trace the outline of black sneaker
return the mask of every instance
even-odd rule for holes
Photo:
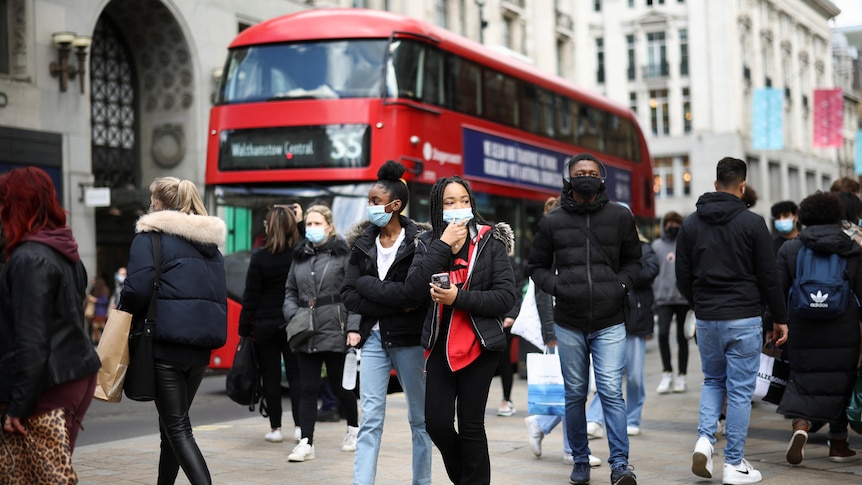
[[[578,462],[573,464],[573,470],[570,476],[570,484],[575,485],[588,485],[590,481],[590,467],[589,463],[582,463]]]
[[[637,480],[631,465],[623,464],[617,464],[612,468],[610,481],[612,485],[637,485]]]

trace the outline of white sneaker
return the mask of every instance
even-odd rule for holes
[[[299,444],[297,444],[288,456],[288,461],[293,462],[301,462],[315,458],[314,446],[308,444],[308,438],[302,438]]]
[[[723,475],[722,480],[723,484],[735,485],[756,483],[762,481],[762,476],[760,472],[756,470],[743,458],[740,463],[735,466],[725,462],[723,469]]]
[[[600,466],[602,462],[601,459],[593,455],[589,455],[589,463],[591,468],[595,468]],[[573,455],[572,454],[564,453],[562,462],[567,465],[574,465]]]
[[[716,438],[726,435],[726,432],[725,421],[720,419],[717,423],[715,434],[714,434]]]
[[[276,428],[265,434],[265,440],[269,442],[274,442],[279,443],[283,441],[283,436],[280,430],[280,428]]]
[[[294,432],[294,440],[298,443],[299,443],[302,437],[301,431],[301,427],[296,426]]]
[[[347,431],[342,444],[341,450],[345,452],[354,452],[356,449],[357,436],[359,427],[348,426]]]
[[[697,439],[692,457],[692,464],[691,471],[697,476],[705,478],[712,478],[713,468],[713,446],[707,438],[702,436]]]
[[[599,439],[604,437],[604,431],[601,425],[597,422],[587,422],[587,428],[586,426],[587,435],[588,439]]]
[[[673,393],[681,393],[686,392],[687,388],[686,382],[686,378],[685,374],[677,375],[673,380]]]
[[[658,386],[656,392],[660,394],[665,394],[671,392],[671,386],[673,379],[673,374],[670,372],[663,372],[662,377]]]
[[[541,457],[542,453],[542,441],[544,437],[544,433],[537,421],[536,416],[532,415],[525,418],[524,420],[528,433],[528,440],[531,451],[537,457]]]
[[[641,434],[641,429],[637,426],[627,426],[626,430],[628,436],[637,436]]]
[[[499,407],[496,414],[498,416],[504,417],[508,417],[514,415],[516,411],[513,401],[507,401]]]

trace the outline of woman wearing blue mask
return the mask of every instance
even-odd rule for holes
[[[431,297],[431,304],[424,321],[421,342],[426,350],[426,429],[441,453],[449,479],[455,484],[491,484],[491,472],[484,418],[489,389],[501,353],[507,346],[502,319],[515,303],[516,291],[512,266],[509,259],[515,245],[512,229],[505,223],[489,224],[476,213],[475,200],[466,181],[456,176],[437,180],[430,193],[432,230],[419,235],[416,245],[416,253],[405,283],[410,295]],[[448,280],[448,285],[432,283],[432,277],[440,273]]]
[[[346,415],[348,428],[340,450],[350,452],[355,451],[358,422],[356,397],[352,392],[344,389],[341,384],[346,350],[346,332],[359,330],[359,315],[348,314],[341,297],[340,292],[349,258],[349,249],[344,241],[338,237],[333,221],[332,211],[324,205],[313,205],[307,209],[305,223],[305,240],[297,246],[285,286],[285,296],[283,310],[285,321],[290,321],[301,307],[314,308],[315,333],[301,344],[291,339],[289,346],[296,356],[299,368],[300,390],[300,414],[301,440],[287,458],[292,462],[301,462],[315,458],[313,435],[317,414],[317,403],[320,390],[322,365],[326,363],[327,377],[343,411]]]
[[[427,224],[421,227],[401,213],[409,202],[409,191],[401,177],[406,169],[399,163],[388,161],[378,171],[378,181],[370,188],[368,196],[368,220],[355,225],[347,235],[351,256],[341,293],[348,310],[362,315],[359,331],[348,333],[348,345],[362,348],[360,395],[362,415],[354,460],[353,485],[370,485],[375,482],[377,463],[384,423],[387,392],[391,370],[395,369],[397,377],[406,396],[413,448],[412,461],[412,485],[426,485],[431,483],[431,440],[425,429],[425,386],[423,349],[420,345],[421,328],[430,302],[425,293],[412,297],[405,293],[404,281],[414,257],[415,239],[419,231],[430,229]]]

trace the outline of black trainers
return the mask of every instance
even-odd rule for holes
[[[610,481],[612,485],[637,485],[637,480],[631,465],[623,464],[617,464],[612,468]]]
[[[588,485],[590,481],[590,467],[589,463],[579,463],[574,463],[572,472],[570,476],[570,484],[575,485]]]

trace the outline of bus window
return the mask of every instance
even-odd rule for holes
[[[453,55],[449,57],[450,89],[453,107],[456,110],[469,115],[481,115],[482,96],[482,86],[479,67],[475,64]]]
[[[556,107],[556,112],[557,118],[556,122],[557,128],[557,138],[562,141],[569,143],[573,142],[572,121],[573,103],[570,99],[560,96],[555,97]]]
[[[518,100],[520,107],[519,108],[520,120],[519,127],[524,130],[534,133],[540,132],[538,126],[539,118],[538,113],[539,109],[538,88],[533,84],[524,82],[520,84],[521,90],[521,95]]]
[[[515,80],[496,71],[488,69],[484,71],[484,89],[485,93],[484,98],[486,102],[484,109],[487,118],[493,121],[510,126],[518,126],[517,84]]]
[[[545,90],[540,90],[540,104],[541,129],[540,134],[553,138],[555,137],[554,112],[554,99],[556,96],[550,92]]]
[[[427,103],[439,106],[447,106],[445,97],[444,86],[445,67],[444,66],[444,56],[440,50],[426,46],[425,48],[426,54],[425,59],[424,78],[421,96],[422,100]]]
[[[421,99],[422,80],[422,74],[425,51],[419,43],[396,39],[392,43],[390,47],[390,63],[387,79],[387,96],[404,97],[412,99]]]
[[[382,73],[382,64],[386,44],[386,40],[352,40],[348,41],[327,41],[283,44],[270,44],[232,49],[228,57],[225,77],[220,88],[217,104],[226,104],[291,99],[318,99],[378,96]]]

